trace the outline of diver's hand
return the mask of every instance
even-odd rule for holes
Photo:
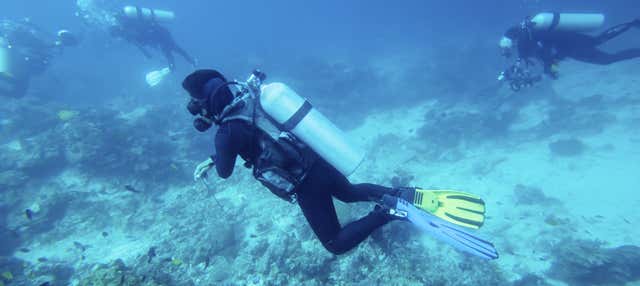
[[[552,64],[550,67],[550,69],[549,74],[552,79],[558,79],[559,75],[559,68],[557,64]]]
[[[194,181],[196,181],[199,179],[207,176],[207,172],[215,165],[214,157],[213,156],[197,165],[193,175],[194,175]]]
[[[506,76],[504,71],[502,72],[498,75],[497,80],[501,82],[505,80]]]

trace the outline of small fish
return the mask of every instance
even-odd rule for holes
[[[208,256],[205,257],[204,265],[204,269],[207,269],[210,264],[210,257]]]
[[[135,193],[141,193],[141,191],[137,189],[130,185],[125,185],[124,188],[128,191]]]
[[[107,237],[109,235],[108,232],[104,231],[103,230],[102,235],[103,237]]]
[[[623,217],[623,221],[627,223],[627,224],[631,224],[631,223],[628,219],[624,218]]]
[[[79,249],[83,252],[86,251],[87,247],[87,246],[80,243],[76,241],[73,242],[73,243],[75,247]]]
[[[39,286],[51,286],[51,284],[48,280],[47,282],[42,282],[44,283],[39,284]]]
[[[148,257],[148,263],[151,263],[152,258],[156,256],[157,255],[156,253],[156,249],[155,247],[151,247],[148,251],[147,255]]]
[[[33,218],[34,212],[30,209],[26,209],[25,212],[25,216],[28,220],[32,220]]]
[[[2,278],[3,278],[10,281],[11,279],[12,281],[14,277],[12,273],[8,271],[6,271],[1,274]]]
[[[48,259],[44,257],[41,257],[37,259],[37,261],[42,262],[47,262],[48,260]]]
[[[31,252],[30,251],[30,249],[26,248],[20,248],[19,251],[25,253]]]

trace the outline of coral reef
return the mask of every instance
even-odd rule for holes
[[[513,282],[512,286],[549,286],[552,284],[550,284],[543,278],[537,275],[532,274],[528,274],[523,277]]]
[[[553,142],[548,145],[549,149],[553,155],[558,156],[567,157],[578,156],[584,153],[585,149],[586,149],[586,145],[579,140],[574,138],[569,139],[565,139],[557,140]]]
[[[604,248],[601,242],[581,240],[565,240],[554,247],[554,255],[553,262],[548,272],[549,276],[566,282],[571,285],[623,285],[626,283],[640,280],[640,247],[628,245],[612,248]]]
[[[437,156],[444,151],[449,151],[464,148],[468,145],[476,144],[493,140],[507,136],[509,127],[517,116],[517,111],[510,111],[486,113],[483,112],[458,110],[448,111],[440,111],[436,108],[426,113],[424,120],[425,124],[417,130],[417,136],[425,139],[429,147],[424,149],[430,150],[433,155]]]
[[[158,283],[150,277],[137,275],[132,269],[128,267],[121,260],[117,260],[109,264],[96,265],[93,268],[90,275],[80,280],[77,285],[82,286],[105,286],[112,285],[135,286],[149,286],[170,285],[174,285],[176,284],[164,283]]]
[[[551,204],[560,204],[561,202],[555,198],[551,198],[547,197],[541,189],[536,187],[519,184],[513,188],[514,197],[516,204],[521,205],[543,205],[547,206]]]

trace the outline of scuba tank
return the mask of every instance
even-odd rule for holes
[[[11,74],[11,70],[9,53],[8,49],[4,46],[0,46],[0,74],[5,75],[9,75]]]
[[[14,92],[13,76],[11,68],[11,62],[10,51],[7,47],[4,38],[0,37],[0,95],[8,95]]]
[[[540,13],[529,20],[534,30],[559,31],[566,31],[583,32],[595,30],[599,28],[603,25],[605,18],[604,14],[594,13]]]
[[[127,18],[147,21],[160,22],[170,22],[174,20],[175,16],[174,12],[165,10],[154,9],[137,7],[138,6],[125,6],[123,9],[123,13]]]
[[[364,159],[364,152],[349,140],[344,132],[336,126],[307,101],[286,85],[282,83],[263,84],[260,89],[259,103],[264,111],[282,126],[283,131],[291,132],[297,138],[306,144],[321,157],[343,174],[347,176],[354,172]]]
[[[10,50],[9,48],[10,46],[8,42],[4,37],[0,36],[0,74],[12,75],[11,66]]]
[[[241,120],[260,130],[253,136],[260,147],[258,157],[245,162],[245,167],[252,167],[254,177],[277,196],[291,202],[296,200],[297,187],[306,177],[307,173],[319,156],[346,176],[354,172],[363,160],[364,152],[349,141],[343,132],[318,111],[307,101],[283,83],[262,84],[267,75],[256,69],[246,82],[231,81],[225,84],[235,85],[240,88],[234,100],[225,107],[223,111],[211,119],[218,124],[233,120]]]

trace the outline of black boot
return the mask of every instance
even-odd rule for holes
[[[378,212],[382,212],[388,215],[390,219],[401,220],[406,220],[407,214],[405,211],[399,210],[397,208],[398,197],[386,194],[382,198],[378,205],[375,206],[374,211]]]
[[[416,188],[410,187],[402,187],[398,188],[393,188],[393,193],[390,195],[398,197],[410,203],[414,203],[415,194],[416,192]]]

